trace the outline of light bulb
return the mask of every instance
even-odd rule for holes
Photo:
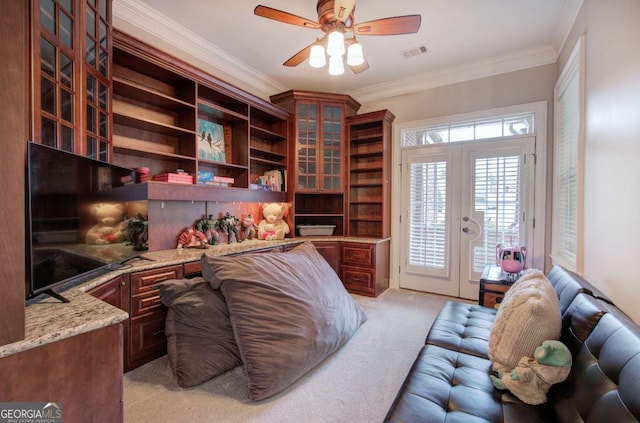
[[[315,68],[319,68],[324,67],[326,63],[325,50],[323,46],[319,44],[314,44],[311,48],[310,52],[309,61],[309,65]]]
[[[364,59],[362,45],[356,41],[348,47],[347,58],[347,64],[350,66],[358,66],[364,64]]]
[[[344,66],[342,57],[339,55],[337,56],[330,56],[329,61],[329,74],[332,75],[340,75],[344,73]]]
[[[338,30],[336,30],[329,33],[327,45],[327,54],[330,56],[340,56],[344,55],[345,51],[344,42],[344,34]]]

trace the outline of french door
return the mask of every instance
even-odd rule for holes
[[[495,262],[497,244],[527,245],[533,240],[534,137],[525,137],[516,139],[453,144],[402,149],[402,182],[400,287],[471,299],[478,299],[478,282],[485,264]]]

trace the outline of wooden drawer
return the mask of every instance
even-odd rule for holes
[[[504,293],[498,292],[488,291],[484,291],[480,299],[480,305],[493,308],[499,308],[500,304],[504,298]]]
[[[369,268],[375,268],[375,246],[373,245],[362,244],[342,243],[341,251],[342,253],[342,264],[344,265],[361,266]]]
[[[504,293],[507,292],[511,285],[504,284],[500,283],[483,283],[482,285],[484,290],[487,291],[491,291]]]
[[[162,309],[161,310],[141,316],[131,318],[130,354],[129,359],[131,369],[160,356],[166,354],[166,336],[164,330],[165,326],[166,310]]]
[[[183,268],[183,264],[178,264],[180,265],[169,266],[151,270],[131,273],[131,290],[132,294],[135,294],[155,289],[154,285],[165,280],[174,279],[181,279],[184,277]]]
[[[350,291],[360,291],[369,293],[374,291],[375,276],[373,271],[356,267],[341,266],[341,278],[345,287]]]
[[[513,283],[501,281],[496,281],[481,279],[480,281],[479,300],[479,304],[487,307],[498,308],[504,297],[506,292],[510,289]]]
[[[131,305],[130,310],[131,316],[136,316],[147,313],[152,311],[159,310],[163,308],[159,295],[159,291],[154,289],[141,294],[131,296]]]
[[[201,262],[199,261],[193,261],[195,262],[190,262],[184,263],[184,277],[190,277],[197,276],[201,275]]]

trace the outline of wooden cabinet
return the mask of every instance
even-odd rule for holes
[[[294,114],[289,132],[296,137],[289,151],[290,167],[295,173],[288,179],[294,190],[293,209],[289,221],[290,225],[314,224],[335,225],[334,235],[344,235],[344,222],[345,214],[344,207],[345,141],[346,137],[345,124],[347,117],[354,115],[361,105],[348,96],[344,95],[297,91],[288,91],[271,97],[272,102],[282,107]]]
[[[190,183],[149,190],[163,191],[166,199],[176,199],[171,195],[196,185],[210,189],[205,193],[189,190],[181,196],[195,199],[218,197],[220,188],[257,188],[254,184],[267,175],[274,175],[278,183],[271,186],[271,192],[253,191],[257,201],[287,201],[284,191],[287,168],[289,112],[277,106],[242,91],[119,31],[114,31],[113,70],[114,163],[130,168],[149,167],[151,176],[184,170],[192,176]],[[243,202],[243,194],[236,191],[233,198]],[[208,180],[214,177],[224,180]]]
[[[341,254],[340,275],[346,289],[350,292],[363,295],[375,297],[389,287],[389,240],[374,244],[370,244],[346,242],[341,242]]]
[[[170,279],[179,279],[183,277],[183,264],[132,273],[129,275],[122,275],[86,292],[91,295],[125,311],[129,312],[130,318],[123,323],[124,331],[124,344],[123,348],[124,364],[124,371],[129,371],[145,363],[166,353],[166,338],[164,332],[166,309],[160,302],[159,292],[155,285],[160,282]]]
[[[118,423],[123,421],[122,324],[115,324],[39,346],[0,359],[0,396],[3,402],[30,402],[55,401],[62,405],[64,422]],[[23,419],[19,418],[13,419],[9,418],[2,421],[52,421],[47,418]]]
[[[160,303],[159,292],[156,284],[165,280],[184,278],[183,265],[179,264],[150,270],[131,273],[130,319],[129,353],[127,370],[133,369],[166,353],[166,337],[164,331],[166,308]]]
[[[389,110],[383,110],[354,116],[347,118],[348,147],[347,206],[347,236],[386,238],[390,236],[391,182],[391,127],[395,117]]]
[[[99,299],[124,311],[129,312],[129,275],[121,275],[106,282],[92,289],[87,291],[87,293]]]
[[[479,305],[495,308],[499,307],[506,293],[513,284],[518,279],[519,275],[516,277],[503,271],[499,266],[493,265],[486,265],[479,281]]]
[[[199,261],[188,262],[183,264],[183,271],[184,277],[189,278],[199,276],[201,276],[201,261],[197,260]]]
[[[340,242],[336,241],[313,241],[313,244],[318,252],[321,254],[334,270],[338,275],[340,271]]]
[[[111,113],[111,0],[36,0],[31,2],[32,62],[32,101],[33,109],[31,137],[35,142],[105,161],[111,161]]]
[[[126,312],[130,313],[130,292],[129,275],[125,274],[112,279],[92,289],[87,291],[87,293]],[[123,370],[126,371],[128,366],[127,360],[129,356],[129,320],[122,322],[123,332]]]

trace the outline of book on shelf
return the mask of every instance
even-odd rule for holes
[[[198,184],[205,185],[219,186],[228,187],[234,184],[235,180],[233,177],[231,177],[216,175],[211,171],[198,171]]]
[[[199,170],[198,173],[198,183],[204,184],[204,183],[208,182],[212,182],[214,177],[214,173],[211,171],[205,171]]]
[[[229,177],[223,176],[214,175],[212,181],[215,182],[225,183],[232,184],[236,181],[235,180],[233,177]]]
[[[165,173],[154,175],[152,179],[155,181],[165,182],[178,183],[193,184],[193,176],[185,172],[179,173]]]
[[[266,172],[258,178],[260,181],[260,185],[267,186],[269,190],[274,191],[286,191],[286,180],[285,176],[284,171],[278,170],[271,170]]]
[[[204,182],[199,182],[203,185],[214,186],[229,187],[230,185],[230,184],[225,182],[209,181],[202,181]]]

